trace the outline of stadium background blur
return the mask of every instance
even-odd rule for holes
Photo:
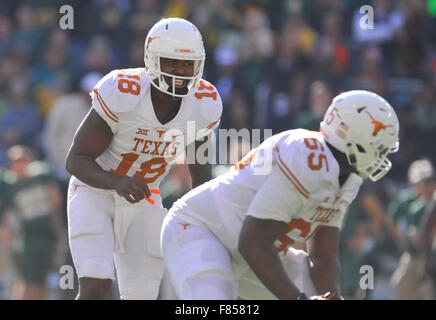
[[[115,68],[143,67],[143,43],[149,28],[162,17],[179,17],[188,19],[199,28],[203,36],[207,54],[204,77],[216,86],[223,100],[224,109],[221,128],[272,129],[273,133],[299,127],[316,130],[333,96],[345,90],[364,89],[374,91],[387,99],[396,110],[400,123],[400,151],[390,157],[394,166],[388,176],[374,184],[366,182],[351,209],[342,233],[341,244],[344,294],[347,299],[392,299],[397,296],[391,279],[410,238],[410,224],[405,217],[399,217],[395,207],[404,192],[412,192],[407,173],[412,161],[424,158],[436,162],[436,149],[433,142],[436,135],[436,2],[431,0],[278,0],[274,1],[188,0],[102,0],[88,1],[2,0],[0,11],[0,167],[11,168],[8,150],[15,145],[25,145],[35,151],[36,157],[48,166],[64,203],[53,210],[53,215],[63,218],[56,226],[54,261],[46,281],[47,290],[46,299],[72,299],[76,290],[59,288],[59,266],[72,263],[69,255],[66,231],[65,193],[68,176],[63,168],[63,161],[76,128],[91,106],[87,93],[99,78]],[[13,257],[20,238],[21,215],[12,209],[2,213],[0,235],[0,299],[15,299],[13,287],[21,279]],[[164,182],[162,191],[167,207],[190,187],[186,168],[178,165]],[[375,12],[374,30],[361,30],[359,7],[370,4]],[[61,30],[59,7],[68,3],[74,10],[74,30]],[[370,265],[374,271],[375,281],[373,289],[363,290],[359,287],[361,265]],[[423,276],[415,287],[429,283]],[[430,298],[427,291],[417,299]]]

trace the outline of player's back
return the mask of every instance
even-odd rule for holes
[[[295,217],[307,221],[309,235],[321,224],[340,225],[344,210],[336,208],[331,216],[338,216],[331,220],[327,219],[311,221],[311,217],[322,202],[329,198],[330,203],[341,192],[338,180],[339,172],[339,165],[328,147],[321,133],[300,129],[283,132],[267,139],[258,147],[252,150],[228,172],[193,190],[176,202],[172,210],[179,217],[189,223],[200,223],[212,231],[232,253],[233,257],[238,257],[237,247],[239,234],[245,217],[249,214],[253,202],[260,199],[264,202],[265,212],[272,212],[271,216],[264,217],[270,219],[281,220],[288,223]],[[268,198],[268,192],[287,198],[291,193],[295,196],[296,202],[286,207],[281,207],[273,200]],[[293,213],[288,217],[288,211]],[[270,190],[265,190],[266,185]]]

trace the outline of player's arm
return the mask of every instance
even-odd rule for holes
[[[207,154],[200,153],[200,156],[205,156],[205,159],[197,159],[197,151],[199,147],[203,145],[205,148],[209,144],[210,146],[210,135],[206,141],[195,141],[194,145],[195,151],[195,156],[192,160],[188,155],[188,166],[191,177],[192,183],[192,189],[212,179],[212,168],[210,159],[211,155]]]
[[[131,203],[137,202],[143,199],[145,195],[150,196],[146,183],[139,179],[134,177],[122,177],[104,170],[95,160],[106,150],[112,140],[113,134],[109,126],[98,114],[95,110],[91,109],[80,126],[75,135],[73,142],[66,159],[66,170],[80,180],[95,188],[106,189],[113,189]]]
[[[310,262],[309,269],[311,278],[316,290],[320,294],[327,292],[334,292],[336,289],[336,297],[340,298],[340,273],[341,271],[339,257],[339,236],[340,232],[339,228],[327,226],[318,231],[312,238],[307,241],[307,245]]]
[[[187,152],[188,158],[188,167],[190,172],[192,183],[192,189],[212,179],[212,165],[214,153],[214,147],[213,140],[215,137],[212,131],[219,127],[221,117],[223,108],[221,97],[215,87],[202,79],[195,95],[198,99],[199,106],[198,111],[201,116],[196,124],[201,128],[196,134],[196,140],[193,145],[195,149],[195,157],[192,157],[192,153]],[[188,143],[188,148],[192,147]]]
[[[244,221],[239,238],[239,244],[238,249],[257,276],[262,282],[277,298],[286,300],[293,299],[297,299],[300,293],[298,289],[288,277],[274,245],[275,241],[284,230],[286,226],[285,222],[267,219],[259,219],[251,216],[247,216]]]

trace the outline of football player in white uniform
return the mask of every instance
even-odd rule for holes
[[[343,93],[334,98],[321,123],[319,132],[300,129],[286,131],[268,138],[258,147],[250,152],[228,172],[190,191],[175,203],[164,220],[161,236],[161,243],[166,267],[177,296],[181,299],[235,299],[239,296],[246,299],[301,299],[306,297],[320,299],[340,298],[340,266],[338,258],[338,245],[341,226],[347,208],[356,196],[363,179],[378,180],[390,170],[391,164],[387,158],[388,154],[399,150],[399,124],[395,112],[388,102],[373,92],[355,90]],[[307,242],[307,252],[289,247],[302,242]]]
[[[66,169],[72,174],[68,197],[68,215],[70,248],[79,279],[79,293],[77,299],[103,299],[108,295],[114,276],[114,262],[119,282],[119,287],[122,299],[153,299],[157,297],[163,272],[163,261],[159,244],[160,228],[167,210],[163,208],[158,188],[161,181],[169,171],[170,163],[179,154],[184,152],[184,147],[197,138],[196,145],[200,144],[208,133],[219,125],[222,108],[222,102],[216,89],[209,83],[201,79],[205,60],[205,52],[201,34],[193,24],[183,19],[171,18],[161,20],[151,28],[145,41],[145,68],[114,70],[101,79],[92,92],[92,108],[78,129],[66,160]],[[193,187],[211,179],[210,165],[189,164]],[[196,130],[192,141],[185,141],[190,120]]]

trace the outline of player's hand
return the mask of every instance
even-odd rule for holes
[[[140,179],[135,177],[124,177],[118,176],[114,185],[114,189],[120,196],[124,197],[127,201],[131,203],[135,203],[140,201],[144,199],[145,197],[149,198],[151,195],[150,191],[146,183]]]
[[[333,290],[335,291],[328,292],[324,294],[320,295],[312,296],[308,299],[310,300],[341,300],[341,298],[338,294],[337,290]]]

